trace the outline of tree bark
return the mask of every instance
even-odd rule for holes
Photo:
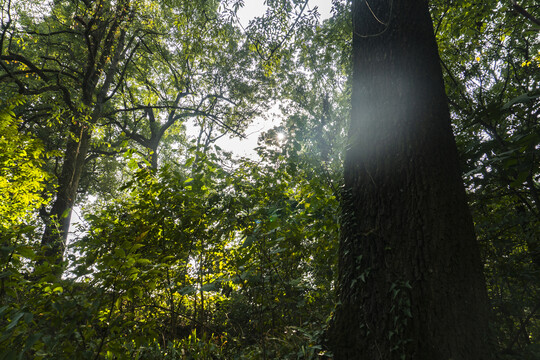
[[[339,255],[338,304],[326,334],[327,344],[336,359],[413,359],[417,360],[450,359],[493,359],[488,328],[488,303],[481,261],[459,167],[457,150],[453,136],[436,43],[426,0],[355,0],[353,4],[353,74],[352,115],[345,161],[344,187],[342,201],[342,223]]]
[[[64,252],[69,231],[72,209],[75,203],[80,180],[84,169],[88,152],[90,148],[91,132],[91,127],[100,121],[104,105],[108,100],[108,94],[119,67],[121,56],[125,49],[126,30],[119,30],[117,39],[113,41],[115,32],[126,18],[129,1],[117,3],[116,13],[112,15],[110,26],[104,21],[101,25],[100,31],[89,38],[88,42],[89,46],[84,74],[79,90],[81,95],[82,103],[86,109],[91,109],[91,112],[74,114],[77,120],[70,127],[71,136],[68,137],[63,159],[62,169],[59,177],[55,199],[50,212],[45,217],[45,229],[41,241],[41,245],[46,247],[45,256],[54,257],[54,262],[62,265]],[[110,55],[112,59],[106,67],[106,71],[99,71],[108,61],[102,60]],[[101,49],[101,60],[96,62],[95,56]],[[101,79],[103,83],[99,84]]]
[[[62,261],[70,224],[72,209],[75,203],[79,183],[84,167],[87,154],[89,149],[91,136],[87,125],[79,124],[73,124],[70,129],[73,135],[68,141],[64,155],[64,160],[60,177],[58,179],[58,186],[55,200],[47,217],[47,221],[41,244],[48,247],[44,254],[47,256],[55,256],[57,263]]]

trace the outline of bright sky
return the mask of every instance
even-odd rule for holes
[[[277,105],[274,110],[267,114],[267,119],[257,118],[249,127],[246,132],[247,138],[244,139],[224,137],[217,141],[217,145],[226,151],[230,151],[237,156],[244,156],[252,158],[256,158],[256,153],[254,149],[257,145],[257,141],[260,134],[264,131],[268,130],[273,127],[279,125],[281,119],[277,113]],[[266,9],[265,0],[245,0],[245,6],[239,10],[238,14],[242,25],[246,26],[250,19],[264,14]],[[314,9],[316,6],[320,15],[319,21],[323,21],[331,16],[332,0],[309,0],[309,9]]]
[[[244,7],[240,9],[238,14],[240,18],[243,25],[247,25],[247,22],[251,19],[256,16],[260,16],[264,14],[266,7],[264,4],[265,0],[244,0]],[[317,7],[319,12],[321,21],[325,19],[330,17],[331,7],[332,0],[310,0],[308,5],[310,9]]]

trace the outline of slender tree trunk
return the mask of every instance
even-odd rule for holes
[[[339,264],[338,304],[326,335],[328,345],[337,360],[348,359],[480,360],[493,358],[488,333],[488,303],[479,251],[460,173],[457,152],[452,132],[435,38],[426,0],[355,0],[353,4],[353,75],[352,116],[345,165]]]
[[[88,56],[88,65],[85,71],[85,76],[81,84],[82,103],[89,109],[93,109],[88,120],[81,114],[82,119],[69,127],[72,136],[68,137],[61,174],[58,180],[58,186],[55,201],[45,221],[46,225],[41,244],[48,247],[44,254],[48,256],[55,256],[55,263],[62,263],[64,251],[69,230],[72,210],[75,203],[80,180],[83,172],[88,152],[90,148],[91,131],[90,127],[98,122],[102,114],[104,104],[108,101],[107,96],[117,70],[124,47],[126,32],[121,30],[117,42],[107,41],[102,44],[103,37],[95,37],[92,52],[97,52],[103,44],[102,53],[113,54],[112,59],[103,78],[103,84],[98,88],[101,72],[96,70],[96,65],[94,55]],[[108,31],[109,35],[119,26],[121,22],[115,21]],[[123,15],[122,2],[118,6],[119,13]],[[123,4],[128,8],[129,2]],[[105,30],[102,35],[107,34]]]
[[[86,156],[88,152],[90,143],[90,133],[87,125],[76,124],[78,125],[72,125],[70,130],[74,138],[69,138],[66,148],[62,168],[61,174],[58,180],[58,188],[55,200],[49,214],[42,240],[42,246],[49,246],[44,255],[55,256],[61,262],[69,229],[72,209],[75,202],[79,183],[84,168]]]

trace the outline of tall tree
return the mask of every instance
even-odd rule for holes
[[[257,85],[264,75],[263,70],[251,71],[252,76],[240,81],[240,71],[253,67],[253,59],[238,30],[231,23],[231,15],[222,15],[219,1],[182,2],[174,4],[126,0],[72,1],[37,4],[31,1],[8,1],[2,3],[3,16],[0,37],[0,81],[6,83],[5,92],[9,95],[19,93],[28,100],[17,111],[28,131],[42,132],[49,148],[58,149],[54,173],[55,185],[50,208],[41,211],[45,227],[41,243],[47,249],[45,253],[61,261],[69,229],[71,211],[84,187],[80,186],[92,163],[104,155],[115,155],[124,151],[129,139],[134,140],[136,149],[142,147],[153,167],[157,167],[159,146],[167,130],[186,118],[206,118],[232,132],[240,133],[246,122],[255,112]]]
[[[490,326],[503,353],[538,354],[537,340],[540,316],[540,278],[529,273],[538,273],[540,263],[540,164],[538,160],[540,152],[540,89],[538,85],[538,65],[540,61],[540,44],[537,40],[540,29],[519,8],[530,12],[530,16],[538,18],[540,9],[533,0],[519,1],[518,7],[510,2],[472,2],[455,0],[442,2],[430,1],[443,68],[452,119],[466,185],[470,192],[469,202],[485,264],[484,273],[489,284],[488,293],[492,305],[493,317]]]
[[[61,259],[69,227],[71,210],[75,202],[94,128],[99,123],[105,106],[116,91],[117,78],[122,79],[122,71],[139,46],[138,40],[146,33],[141,29],[136,30],[129,26],[134,22],[137,9],[129,0],[124,0],[113,3],[105,0],[93,3],[87,2],[55,2],[51,4],[34,4],[30,2],[8,2],[6,10],[8,21],[3,24],[0,46],[1,78],[7,83],[6,92],[18,92],[29,99],[26,109],[30,115],[25,119],[29,124],[37,118],[42,124],[57,121],[62,125],[57,128],[63,134],[63,155],[59,160],[61,169],[57,174],[56,192],[50,211],[42,211],[45,228],[41,244],[48,247],[46,254],[56,256]]]
[[[372,0],[368,1],[353,1],[353,75],[352,114],[345,165],[339,264],[338,304],[327,334],[328,344],[337,359],[492,359],[488,330],[488,304],[479,251],[461,177],[457,152],[453,136],[435,39],[427,1]]]

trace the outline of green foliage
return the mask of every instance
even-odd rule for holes
[[[538,302],[540,261],[539,255],[540,203],[538,196],[540,173],[538,155],[540,141],[538,118],[538,53],[540,49],[537,41],[538,31],[531,22],[507,3],[493,1],[485,2],[454,1],[434,6],[433,15],[446,76],[447,87],[455,128],[456,137],[462,154],[462,163],[477,231],[483,250],[488,290],[493,306],[495,318],[493,325],[502,353],[508,358],[539,358],[533,355],[538,343],[538,329],[540,322]],[[535,16],[539,16],[532,1],[521,1],[518,5]]]
[[[348,1],[334,1],[334,17],[318,24],[300,1],[272,1],[267,16],[253,20],[244,31],[235,27],[234,13],[241,1],[191,1],[56,1],[49,4],[22,0],[12,3],[12,26],[3,27],[0,77],[3,86],[0,120],[0,359],[313,359],[330,357],[318,343],[332,308],[336,274],[342,158],[349,115],[351,22]],[[538,97],[538,31],[504,2],[432,1],[432,11],[464,173],[485,262],[485,273],[495,318],[493,325],[502,357],[537,359],[540,330],[539,150]],[[93,135],[80,181],[79,198],[85,220],[77,237],[71,239],[66,256],[69,265],[62,279],[53,275],[54,260],[44,257],[40,244],[42,229],[36,213],[54,194],[70,139],[77,142],[77,126],[88,126]],[[260,136],[257,159],[236,159],[212,144],[224,134],[242,133],[252,117],[265,112],[274,100],[279,100],[284,122]],[[410,316],[406,284],[395,284],[389,296],[395,298],[393,339],[399,348],[408,341],[401,331]],[[201,130],[192,142],[185,133],[188,118]],[[520,4],[531,12],[537,11],[530,0]],[[96,46],[93,64],[88,42]],[[115,66],[114,52],[122,49]]]
[[[194,330],[188,337],[178,341],[170,342],[166,346],[162,346],[157,342],[149,346],[140,348],[134,355],[136,359],[183,359],[190,360],[225,359],[227,358],[223,351],[222,347],[221,340],[214,336],[207,337],[205,332],[201,337],[197,337],[197,332]]]
[[[8,284],[18,292],[4,294],[2,342],[13,352],[29,358],[67,358],[75,355],[81,358],[180,358],[191,359],[230,358],[231,354],[248,359],[264,357],[295,358],[315,358],[324,351],[316,342],[316,335],[331,307],[333,260],[337,227],[336,212],[337,202],[331,188],[315,176],[307,166],[294,172],[304,181],[293,183],[289,165],[280,151],[267,149],[268,162],[258,163],[243,159],[228,173],[217,161],[219,155],[213,152],[194,154],[182,172],[166,166],[159,171],[143,169],[137,171],[123,189],[125,195],[88,216],[89,231],[72,246],[69,257],[71,261],[66,280],[57,280],[46,261],[32,271],[21,263],[12,265]],[[35,259],[31,248],[18,251],[30,260]],[[294,342],[286,342],[293,335]]]
[[[16,118],[12,110],[23,102],[19,98],[0,105],[0,225],[0,229],[20,224],[24,221],[29,219],[33,210],[40,207],[45,202],[43,196],[44,182],[48,177],[47,173],[42,169],[44,158],[44,149],[40,141],[30,136],[19,133],[18,128],[21,120]]]

